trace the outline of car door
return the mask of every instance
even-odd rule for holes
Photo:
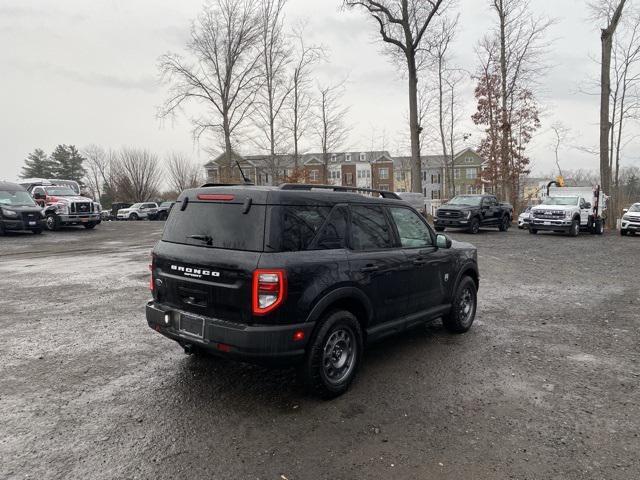
[[[379,205],[351,205],[349,209],[350,220],[349,225],[349,249],[348,258],[352,280],[367,296],[371,300],[374,310],[373,318],[370,327],[374,328],[402,317],[406,313],[407,290],[404,273],[407,267],[407,259],[401,248],[395,244],[392,230],[383,207]]]
[[[493,225],[498,223],[498,203],[496,197],[485,197],[482,201],[483,221],[481,222],[485,225]]]
[[[443,303],[445,295],[444,280],[445,269],[448,261],[448,254],[446,250],[438,249],[435,244],[435,238],[430,228],[422,218],[411,209],[402,207],[388,207],[402,248],[408,260],[409,264],[405,281],[408,286],[407,314],[425,313]]]
[[[579,200],[580,216],[580,224],[584,226],[588,224],[591,211],[590,204],[587,203],[585,199],[581,197]]]

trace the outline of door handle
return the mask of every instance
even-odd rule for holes
[[[361,272],[365,273],[374,272],[379,270],[379,267],[375,265],[367,265],[361,269]]]
[[[414,260],[413,259],[413,264],[416,265],[424,265],[428,262],[424,259],[419,258]]]

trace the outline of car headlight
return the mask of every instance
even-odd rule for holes
[[[623,220],[631,220],[631,217],[628,215],[623,215]]]
[[[2,215],[6,217],[10,217],[14,218],[18,216],[18,213],[12,210],[2,208]]]
[[[57,212],[63,214],[67,214],[69,210],[68,209],[68,205],[59,203],[60,204],[56,204],[55,207]]]
[[[566,211],[565,214],[565,218],[567,218],[567,219],[572,217],[573,216],[573,212],[569,211]]]
[[[471,217],[472,212],[470,211],[469,211],[466,216],[466,219],[470,219]]]

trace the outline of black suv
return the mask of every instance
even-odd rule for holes
[[[154,248],[150,267],[153,298],[146,306],[148,326],[181,344],[187,353],[211,352],[247,361],[297,364],[307,385],[320,396],[329,397],[343,393],[352,381],[362,358],[363,344],[440,317],[448,330],[459,334],[468,330],[474,321],[479,280],[476,249],[472,245],[450,241],[445,235],[436,235],[421,215],[391,192],[366,190],[361,195],[343,187],[292,184],[275,187],[231,186],[204,187],[183,192],[169,215],[161,240]]]
[[[436,231],[441,232],[448,228],[456,228],[465,229],[470,233],[475,234],[479,232],[480,227],[496,227],[501,231],[507,231],[511,225],[513,217],[513,207],[507,203],[500,203],[494,195],[486,195],[457,195],[437,210],[434,219],[434,226]]]
[[[23,186],[12,183],[0,181],[0,237],[7,231],[31,231],[36,234],[41,234],[44,224],[44,218],[41,207],[36,204],[31,196]]]

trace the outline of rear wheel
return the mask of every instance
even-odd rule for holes
[[[45,224],[47,229],[51,231],[55,231],[59,230],[60,226],[60,220],[58,216],[54,213],[49,213],[46,215]]]
[[[96,224],[97,223],[91,222],[84,224],[84,227],[87,229],[91,229],[95,228]]]
[[[37,235],[42,233],[42,228],[38,228],[34,229],[31,229],[32,233]]]
[[[4,236],[5,232],[4,226],[1,221],[0,224],[0,236]]]
[[[449,332],[456,333],[463,333],[469,330],[472,325],[475,318],[477,303],[477,288],[473,279],[466,275],[460,282],[456,290],[451,309],[448,315],[443,318],[443,325]]]
[[[471,219],[471,222],[469,227],[468,232],[472,234],[477,234],[479,231],[480,225],[479,218],[475,217]]]
[[[502,219],[499,226],[499,231],[504,232],[508,230],[510,226],[510,219],[509,217],[505,215]]]
[[[326,316],[307,348],[307,353],[300,372],[304,382],[312,392],[324,398],[332,398],[340,395],[347,391],[357,372],[362,356],[363,341],[361,327],[355,316],[348,311],[338,310]]]
[[[538,233],[538,230],[529,226],[529,228],[528,229],[530,234],[534,234],[534,235]]]
[[[444,227],[437,226],[433,228],[438,232],[443,232],[445,231],[445,227]]]
[[[602,235],[604,232],[604,224],[603,220],[599,219],[594,222],[593,230],[594,234],[598,235]]]

